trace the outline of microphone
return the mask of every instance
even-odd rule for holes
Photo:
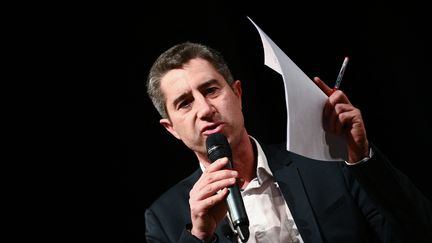
[[[246,242],[249,237],[249,222],[244,205],[240,190],[237,184],[233,184],[235,185],[228,187],[229,193],[226,200],[231,221],[240,238],[242,242]],[[220,133],[215,133],[210,135],[209,135],[206,141],[207,153],[209,159],[213,162],[220,158],[227,157],[229,161],[227,167],[232,170],[232,156],[231,149],[226,137]]]

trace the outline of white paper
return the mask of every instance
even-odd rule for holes
[[[322,116],[324,105],[328,97],[268,36],[248,17],[257,29],[260,35],[264,49],[265,65],[266,65],[282,75],[285,89],[285,95],[287,115],[287,150],[313,159],[326,161],[347,160],[346,142],[341,138],[329,133],[325,132],[322,125]]]

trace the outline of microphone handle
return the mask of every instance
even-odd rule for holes
[[[227,204],[232,223],[234,228],[237,232],[242,242],[246,242],[249,237],[249,232],[248,225],[249,227],[249,222],[241,194],[238,184],[237,183],[232,186],[228,187],[229,193],[226,199]],[[230,159],[228,166],[230,168],[232,168],[231,161]]]

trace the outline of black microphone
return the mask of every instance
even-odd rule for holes
[[[249,222],[244,205],[240,190],[237,183],[232,186],[228,187],[229,193],[226,199],[231,220],[232,223],[240,238],[242,242],[246,242],[249,237]],[[213,162],[220,158],[227,157],[229,161],[227,167],[232,170],[232,155],[230,146],[226,138],[223,134],[219,133],[215,133],[210,135],[209,135],[206,141],[207,153],[209,159]]]

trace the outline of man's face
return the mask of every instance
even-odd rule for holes
[[[214,68],[211,64],[202,59],[197,58],[191,60],[181,69],[175,69],[168,72],[161,80],[161,90],[165,94],[167,111],[169,115],[170,119],[161,119],[160,122],[172,135],[181,140],[191,149],[198,153],[202,154],[206,153],[205,142],[208,135],[213,133],[220,132],[224,134],[231,143],[239,139],[241,133],[244,132],[244,123],[242,111],[240,80],[235,81],[231,88],[225,80]]]

